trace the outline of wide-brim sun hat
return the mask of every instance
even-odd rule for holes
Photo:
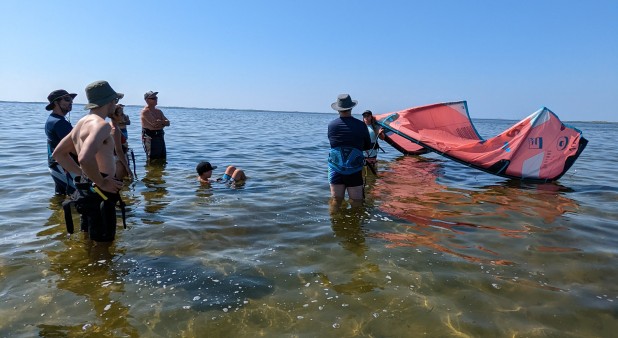
[[[53,110],[54,106],[54,102],[58,99],[64,96],[69,95],[74,99],[77,95],[76,93],[68,93],[66,90],[62,89],[52,91],[48,96],[47,98],[49,102],[49,104],[44,108],[48,111],[49,111]]]
[[[352,109],[358,103],[356,100],[352,100],[349,94],[340,94],[337,99],[337,101],[331,104],[332,109],[336,110],[337,111],[343,111]]]
[[[84,108],[85,110],[97,108],[101,107],[116,99],[120,99],[124,97],[124,93],[118,93],[114,91],[107,81],[95,81],[87,86],[85,91],[88,100],[88,104]]]

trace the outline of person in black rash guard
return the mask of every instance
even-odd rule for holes
[[[72,103],[77,94],[73,93],[69,94],[66,90],[60,89],[51,92],[47,98],[49,102],[45,109],[52,112],[47,119],[45,126],[45,131],[47,138],[48,162],[48,168],[55,185],[55,195],[71,195],[75,190],[74,182],[72,177],[67,177],[69,173],[53,159],[52,154],[58,144],[64,137],[70,133],[73,127],[70,122],[66,120],[66,116],[72,109]]]
[[[338,96],[337,101],[331,104],[331,107],[339,112],[339,117],[330,122],[328,126],[328,138],[331,146],[328,162],[328,173],[331,195],[335,204],[339,204],[345,197],[346,190],[349,198],[352,202],[360,202],[364,199],[362,170],[364,163],[364,156],[363,151],[371,149],[371,142],[367,127],[362,121],[352,117],[352,109],[358,102],[351,99],[350,94],[342,94]]]

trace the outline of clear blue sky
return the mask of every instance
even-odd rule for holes
[[[614,104],[618,96],[618,1],[537,0],[533,1],[292,1],[61,1],[3,0],[0,4],[0,100],[42,102],[53,89],[63,88],[78,93],[77,103],[85,103],[84,86],[95,80],[108,80],[117,91],[126,93],[124,104],[143,104],[143,92],[150,90],[159,91],[160,106],[172,106],[331,112],[330,105],[339,93],[350,93],[359,103],[359,110],[369,109],[379,113],[443,101],[467,100],[472,118],[521,119],[545,105],[565,120],[595,120],[618,121],[618,110]]]

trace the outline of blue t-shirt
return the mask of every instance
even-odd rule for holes
[[[339,117],[328,124],[328,137],[331,148],[344,147],[352,147],[361,150],[367,150],[371,148],[371,142],[368,130],[365,123],[353,117]]]
[[[371,148],[371,141],[369,135],[368,130],[363,122],[353,117],[341,117],[330,122],[328,126],[328,136],[331,148],[328,161],[329,169],[344,175],[350,175],[362,170],[364,162],[363,150],[367,150]]]
[[[52,156],[54,150],[62,139],[71,132],[72,126],[64,117],[54,113],[51,113],[48,118],[45,125],[45,132],[47,136],[48,154],[48,165],[52,165],[56,163]]]

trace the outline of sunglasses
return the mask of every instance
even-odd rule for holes
[[[61,99],[67,102],[72,102],[73,100],[74,99],[70,96],[63,96]]]
[[[149,97],[148,99],[154,100],[158,100],[158,97]]]

